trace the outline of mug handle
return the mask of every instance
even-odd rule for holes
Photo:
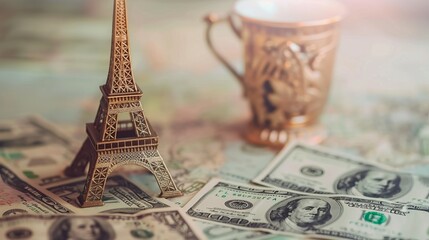
[[[205,22],[207,23],[206,36],[206,40],[209,47],[212,52],[219,61],[234,75],[244,88],[244,79],[243,75],[238,72],[216,49],[213,44],[211,39],[211,30],[214,24],[227,21],[229,25],[237,37],[241,39],[241,29],[238,28],[234,23],[232,18],[232,14],[228,14],[227,16],[220,17],[219,15],[212,13],[211,13],[204,17]]]

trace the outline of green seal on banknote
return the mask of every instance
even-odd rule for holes
[[[148,239],[154,237],[154,233],[153,232],[146,229],[134,229],[130,231],[130,233],[134,238],[139,239]]]
[[[39,176],[32,171],[26,171],[26,170],[22,172],[24,175],[30,179],[37,179]]]
[[[388,218],[382,213],[370,211],[364,213],[363,218],[366,222],[369,222],[375,224],[380,225],[386,222]]]

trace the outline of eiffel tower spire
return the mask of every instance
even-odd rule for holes
[[[105,92],[110,95],[117,95],[131,93],[140,93],[141,91],[135,83],[131,66],[131,61],[127,27],[128,25],[126,5],[126,0],[114,0],[114,7],[112,27],[111,52],[109,68],[109,72],[105,86]]]
[[[135,164],[146,168],[154,175],[161,190],[161,197],[174,197],[182,195],[175,184],[162,158],[157,149],[158,145],[158,136],[144,115],[140,100],[143,94],[134,81],[132,72],[128,38],[126,6],[126,0],[114,0],[114,11],[112,43],[109,72],[106,84],[100,87],[102,94],[98,111],[94,123],[87,123],[86,128],[88,136],[71,165],[65,171],[66,176],[79,176],[85,174],[85,168],[89,164],[87,179],[83,190],[78,200],[82,207],[98,206],[103,204],[102,197],[106,182],[109,175],[116,167],[128,164]],[[128,114],[129,120],[118,120],[118,114]]]
[[[111,51],[109,69],[106,84],[100,87],[103,95],[97,115],[94,124],[99,140],[104,141],[109,141],[116,140],[118,136],[118,131],[123,133],[121,137],[133,136],[142,137],[152,136],[157,137],[155,132],[152,129],[144,115],[140,102],[142,92],[135,82],[132,71],[128,34],[128,26],[126,4],[126,0],[114,0],[114,4],[112,28]],[[128,127],[128,131],[125,135],[121,128],[122,124],[118,123],[118,114],[123,112],[129,112],[132,119],[132,128]]]

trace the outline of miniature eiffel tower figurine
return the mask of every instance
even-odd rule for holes
[[[84,188],[78,200],[82,207],[87,207],[103,205],[102,196],[108,176],[116,167],[127,164],[134,164],[145,167],[153,173],[161,190],[161,197],[174,197],[182,195],[175,184],[164,162],[157,149],[159,138],[144,115],[140,101],[142,92],[133,79],[128,38],[126,4],[126,0],[115,0],[110,65],[106,84],[100,87],[103,96],[100,101],[100,105],[94,123],[85,124],[88,136],[72,164],[64,171],[67,176],[77,176],[84,175],[86,166],[89,162],[89,170]],[[128,112],[130,119],[125,121],[118,120],[118,115]]]

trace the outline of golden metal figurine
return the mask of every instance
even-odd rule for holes
[[[303,5],[297,1],[285,1],[241,0],[236,3],[232,14],[225,16],[219,16],[215,14],[208,14],[205,19],[207,23],[206,39],[209,47],[214,54],[239,81],[243,87],[244,95],[249,101],[252,117],[250,124],[245,133],[245,138],[252,143],[277,147],[282,147],[292,139],[304,139],[308,136],[312,139],[322,139],[324,130],[320,131],[315,123],[322,112],[328,95],[338,38],[341,7],[334,5],[338,11],[329,11],[325,18],[312,21],[289,21],[283,20],[289,15],[277,13],[280,8],[290,2],[291,7]],[[242,41],[244,53],[244,75],[236,70],[217,50],[212,43],[211,32],[213,25],[222,22],[227,22],[233,31]],[[279,14],[279,18],[269,15],[265,15],[271,8],[263,9],[263,6],[269,6],[277,10],[272,12]],[[234,15],[241,21],[241,28],[235,24]],[[321,6],[330,6],[322,2]],[[301,9],[300,13],[306,13]]]
[[[158,143],[158,137],[145,116],[140,102],[142,92],[135,82],[132,74],[127,25],[126,0],[115,0],[110,66],[106,84],[100,87],[103,96],[100,101],[100,105],[94,123],[85,124],[88,136],[72,164],[64,171],[67,176],[77,176],[84,175],[86,166],[89,162],[89,170],[84,188],[78,200],[82,207],[87,207],[103,205],[102,197],[106,181],[109,175],[116,167],[127,164],[135,164],[146,168],[153,173],[161,190],[161,197],[174,197],[183,195],[175,184],[162,158],[157,149]],[[130,120],[120,121],[117,116],[124,113],[130,116]]]

